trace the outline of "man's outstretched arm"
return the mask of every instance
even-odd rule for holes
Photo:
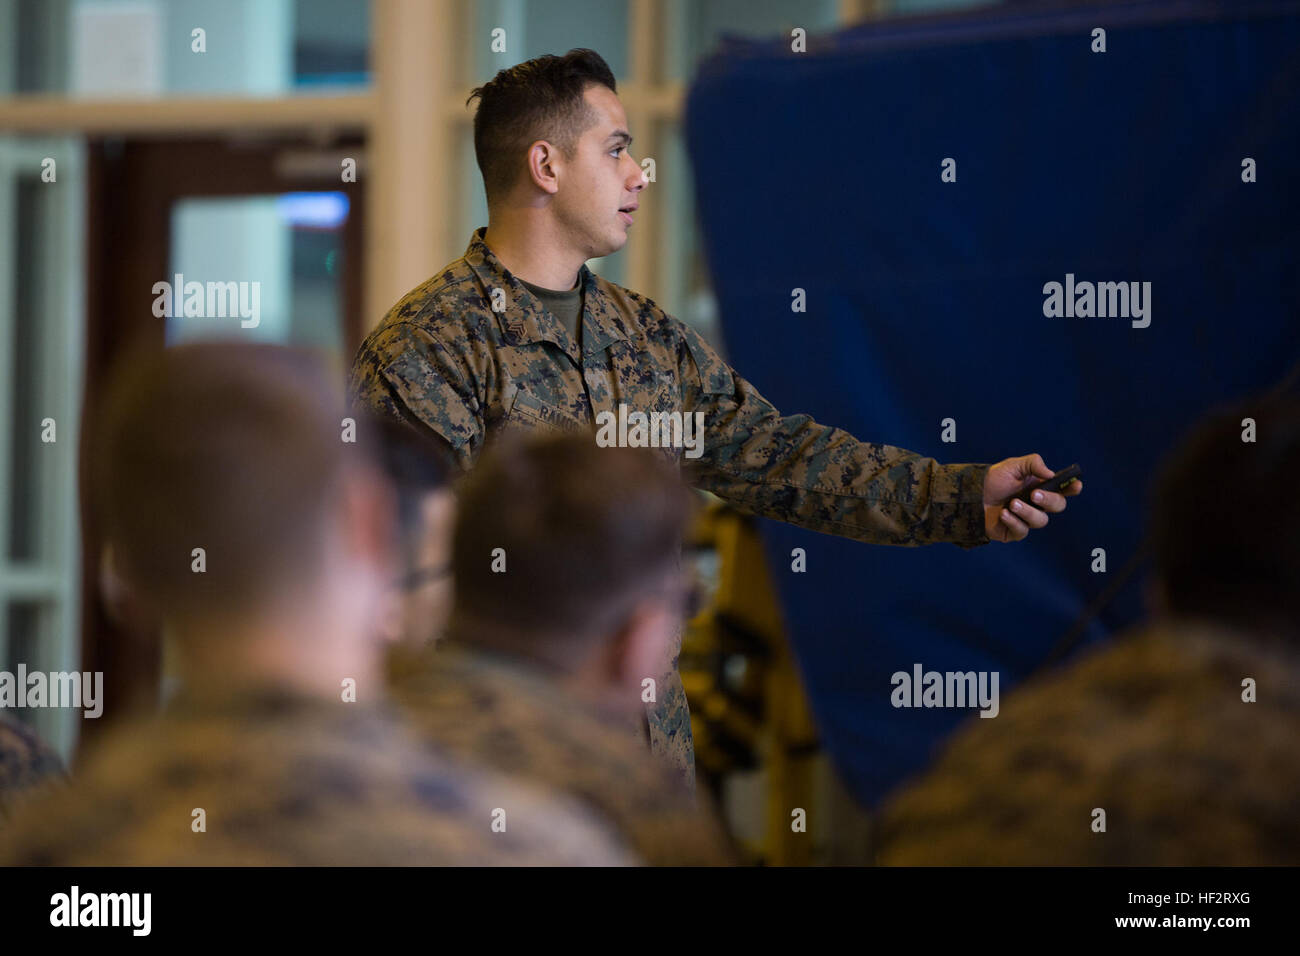
[[[1049,513],[1063,511],[1066,497],[1079,493],[1083,484],[1077,480],[1066,494],[1045,493],[1042,500],[1004,514],[1006,499],[1052,473],[1036,454],[992,464],[945,464],[899,447],[863,442],[841,429],[819,424],[807,415],[783,415],[750,384],[727,366],[697,332],[682,325],[683,347],[678,359],[684,412],[704,412],[704,443],[701,458],[685,462],[692,483],[727,500],[743,511],[821,531],[873,543],[911,546],[948,541],[968,549],[995,540],[1017,540],[1047,523]]]

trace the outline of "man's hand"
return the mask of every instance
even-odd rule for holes
[[[1045,527],[1048,522],[1048,514],[1063,512],[1066,507],[1066,498],[1078,495],[1084,486],[1080,479],[1073,479],[1060,493],[1041,491],[1033,493],[1033,506],[1017,501],[1007,506],[1008,499],[1041,480],[1053,477],[1055,473],[1047,467],[1040,455],[1033,454],[1028,456],[1006,459],[990,467],[984,487],[984,503],[986,533],[990,539],[1004,542],[1021,540],[1027,536],[1030,530]]]

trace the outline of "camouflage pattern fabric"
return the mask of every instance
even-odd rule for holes
[[[0,715],[0,829],[15,811],[17,806],[33,791],[48,780],[59,780],[63,778],[63,765],[57,754],[37,736],[35,732],[23,724]]]
[[[888,865],[1034,865],[1219,866],[1300,864],[1300,830],[1295,819],[1300,787],[1300,649],[1269,648],[1244,635],[1199,622],[1164,622],[1133,631],[1059,674],[1048,675],[1012,692],[995,719],[971,719],[930,772],[890,801],[880,819],[878,860]],[[1257,682],[1258,702],[1244,702],[1242,681],[1249,676]],[[1104,809],[1106,832],[1093,832],[1094,808]]]
[[[275,691],[246,694],[217,705],[178,700],[163,717],[118,728],[101,746],[71,787],[24,807],[0,840],[0,863],[11,865],[625,865],[639,862],[613,831],[568,799],[440,758],[412,737],[395,715],[377,706],[310,699]],[[204,810],[206,832],[193,831],[195,808]],[[493,817],[504,810],[505,831],[493,832]]]
[[[582,349],[485,244],[483,228],[474,233],[465,255],[404,296],[362,344],[353,366],[349,391],[354,402],[407,422],[443,443],[463,471],[471,468],[487,443],[510,430],[594,430],[598,413],[628,411],[704,416],[703,451],[699,458],[686,458],[684,448],[670,449],[691,484],[725,499],[741,511],[871,543],[909,546],[948,541],[966,549],[987,543],[982,498],[988,464],[942,464],[899,447],[861,442],[841,429],[820,425],[807,415],[783,416],[749,383],[729,367],[697,332],[662,310],[651,300],[580,268],[583,293]],[[693,756],[688,708],[673,654],[673,670],[649,717],[652,747],[673,761],[687,779],[693,779]]]
[[[531,666],[467,648],[441,645],[395,678],[394,694],[417,734],[454,758],[481,763],[512,778],[532,781],[548,789],[565,791],[611,822],[642,859],[653,865],[724,865],[734,862],[727,841],[711,813],[700,811],[666,770],[627,729],[627,718],[586,701]]]

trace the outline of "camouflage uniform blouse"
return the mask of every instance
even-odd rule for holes
[[[599,412],[618,414],[620,403],[632,411],[705,415],[703,455],[693,459],[674,451],[689,482],[730,502],[741,511],[871,543],[911,546],[945,541],[967,548],[987,543],[982,500],[987,464],[944,464],[894,446],[864,443],[841,429],[818,424],[807,415],[783,416],[747,381],[731,369],[697,333],[644,297],[595,275],[584,264],[579,272],[584,293],[581,348],[487,247],[483,228],[474,233],[465,255],[404,296],[363,343],[352,369],[350,392],[355,401],[421,428],[444,441],[462,470],[471,469],[487,441],[509,429],[593,429]],[[689,714],[674,660],[670,679],[648,714],[652,747],[693,776]]]
[[[711,812],[700,810],[638,739],[627,733],[626,719],[579,698],[542,671],[523,662],[453,645],[438,645],[396,673],[394,695],[417,734],[453,758],[479,763],[516,779],[526,780],[572,795],[610,821],[643,860],[652,865],[724,865],[735,862],[727,841]]]
[[[56,753],[28,727],[16,721],[12,721],[0,714],[0,830],[4,825],[6,820],[24,798],[39,785],[50,779],[60,780],[63,776],[62,762]]]
[[[1198,621],[1165,621],[1143,626],[1086,655],[1061,672],[1046,674],[1013,691],[995,719],[969,719],[928,773],[893,797],[882,813],[878,831],[878,860],[889,865],[1255,866],[1300,864],[1300,826],[1296,825],[1300,783],[1300,649],[1278,642],[1270,646],[1247,634]],[[1245,678],[1256,681],[1257,701],[1243,700]],[[1105,830],[1096,829],[1099,808],[1105,811]]]
[[[24,805],[0,838],[0,865],[286,866],[347,865],[621,865],[640,862],[613,829],[586,808],[557,793],[469,767],[432,752],[384,707],[304,697],[279,690],[256,690],[214,703],[179,699],[160,717],[126,723],[99,745],[71,785]]]

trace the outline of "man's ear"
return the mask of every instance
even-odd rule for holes
[[[377,635],[383,643],[390,645],[399,645],[405,639],[405,607],[402,591],[397,587],[390,587],[384,593],[376,613],[375,624]]]
[[[670,650],[679,621],[663,601],[653,598],[644,598],[636,604],[620,628],[616,640],[611,645],[618,655],[615,665],[615,677],[623,686],[640,688],[642,680],[648,677],[659,683],[671,669]]]
[[[544,140],[538,140],[531,145],[527,154],[528,169],[530,178],[536,187],[551,195],[558,192],[559,167],[561,158],[559,150],[552,144]]]
[[[357,469],[344,476],[339,501],[341,530],[350,556],[371,560],[386,574],[396,565],[396,502],[390,488],[373,471]]]
[[[98,578],[98,587],[101,604],[108,619],[117,627],[136,633],[144,633],[159,626],[160,622],[157,612],[130,583],[123,572],[111,542],[106,542],[101,551]]]
[[[114,548],[111,542],[106,542],[100,552],[99,573],[99,590],[105,604],[108,608],[112,609],[120,605],[125,598],[126,585],[120,573],[115,556]]]
[[[421,502],[420,509],[420,516],[423,523],[422,531],[428,541],[431,557],[444,564],[450,560],[451,546],[456,515],[456,497],[451,489],[441,489],[426,494]]]

